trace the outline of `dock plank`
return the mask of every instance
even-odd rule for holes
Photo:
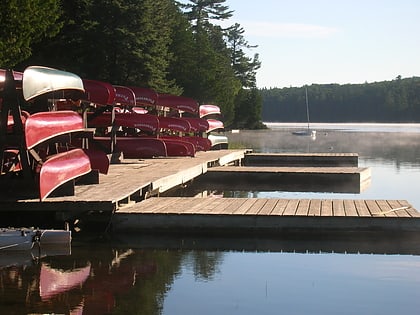
[[[324,199],[326,200],[322,200],[321,205],[321,216],[333,216],[333,204],[332,200],[328,200]]]
[[[321,200],[317,199],[312,199],[314,200],[311,200],[308,211],[308,215],[311,216],[320,216],[321,210]]]
[[[221,228],[230,230],[244,229],[253,231],[260,230],[271,231],[292,230],[319,230],[324,231],[333,230],[345,231],[368,230],[416,231],[420,232],[420,215],[408,202],[401,200],[346,200],[312,199],[239,198],[217,198],[155,197],[133,205],[131,209],[122,209],[115,213],[115,220],[120,220],[116,225],[120,228],[125,227],[129,230],[160,228],[173,228],[178,231],[190,228],[202,229],[206,228],[211,230]],[[385,216],[389,213],[395,214],[392,216]],[[178,206],[174,207],[175,199]],[[150,215],[155,216],[154,220]],[[142,217],[143,213],[147,217]]]
[[[359,216],[371,216],[371,214],[364,200],[355,200],[355,205],[357,212]]]
[[[271,215],[283,215],[288,203],[288,200],[286,199],[278,199],[276,204],[273,209],[271,213]]]
[[[344,204],[343,200],[340,200],[336,199],[338,200],[333,200],[333,215],[336,216],[345,216],[345,211]]]
[[[309,211],[310,200],[308,199],[302,199],[301,201],[300,199],[298,206],[296,210],[296,215],[299,216],[307,216]]]
[[[299,201],[298,199],[290,199],[287,204],[285,210],[284,209],[283,215],[287,216],[291,216],[295,215],[297,207],[298,207]]]

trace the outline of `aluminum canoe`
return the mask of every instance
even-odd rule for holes
[[[80,77],[72,73],[51,68],[39,66],[32,66],[25,69],[23,73],[22,86],[24,99],[27,101],[31,100],[43,94],[54,92],[60,92],[66,93],[65,96],[58,93],[52,95],[56,98],[77,97],[75,96],[81,97],[85,91],[82,80]]]

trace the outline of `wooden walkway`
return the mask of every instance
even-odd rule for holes
[[[43,203],[36,199],[17,198],[12,192],[2,191],[0,201],[0,212],[39,211],[50,211],[79,212],[96,211],[109,212],[131,203],[140,201],[151,195],[157,195],[175,187],[186,183],[206,172],[209,167],[237,163],[243,159],[246,150],[217,150],[219,151],[198,152],[195,158],[187,157],[163,158],[136,160],[124,160],[118,164],[111,164],[107,175],[100,174],[99,184],[87,185],[76,185],[75,196],[49,197]]]
[[[245,198],[203,198],[162,197],[149,199],[129,207],[120,210],[115,214],[113,223],[117,230],[131,231],[148,230],[193,231],[216,230],[235,231],[239,230],[248,231],[280,232],[294,230],[342,231],[355,230],[389,230],[420,231],[420,214],[407,201],[399,200],[351,200],[287,199]]]
[[[248,166],[283,166],[281,167],[300,166],[333,167],[358,167],[358,153],[328,153],[250,153],[245,156],[243,165]]]

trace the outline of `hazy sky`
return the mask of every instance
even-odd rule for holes
[[[231,25],[237,22],[245,29],[245,37],[249,43],[259,47],[247,52],[249,56],[259,52],[262,65],[257,74],[257,87],[280,87],[299,86],[315,83],[358,83],[391,80],[400,75],[404,77],[420,76],[420,0],[414,0],[251,0],[226,0],[225,4],[233,11],[233,17],[227,22]]]

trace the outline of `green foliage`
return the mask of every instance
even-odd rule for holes
[[[233,12],[225,4],[226,0],[193,0],[184,5],[172,0],[61,0],[62,15],[59,10],[58,0],[12,1],[8,0],[1,5],[0,35],[7,40],[1,42],[4,47],[6,42],[10,50],[2,49],[0,53],[0,61],[5,65],[13,65],[17,69],[22,70],[27,66],[37,64],[61,69],[76,73],[83,78],[102,80],[117,85],[130,85],[154,88],[159,93],[181,94],[196,99],[199,103],[216,104],[223,110],[225,127],[233,126],[237,117],[235,100],[242,88],[256,88],[256,71],[261,66],[256,53],[252,59],[246,56],[244,49],[255,48],[247,43],[243,36],[244,31],[238,23],[227,30],[212,22],[230,18]],[[247,113],[253,120],[260,121],[261,106],[255,102],[253,108],[249,102],[241,110],[241,121]],[[20,39],[19,45],[14,45],[12,39]],[[11,25],[6,24],[6,20],[12,20]],[[32,24],[33,30],[29,30]]]
[[[416,77],[403,79],[397,77],[395,80],[371,83],[338,85],[338,84],[319,85],[315,84],[308,86],[308,94],[311,122],[420,122],[420,78]],[[262,115],[264,121],[291,122],[306,122],[305,90],[302,88],[262,89],[263,103]]]
[[[61,23],[56,23],[61,14],[60,0],[33,0],[29,1],[15,0],[2,0],[0,4],[0,67],[3,68],[13,67],[21,61],[29,57],[32,51],[32,45],[45,38],[49,38],[57,34],[61,27]]]
[[[262,97],[260,91],[255,88],[251,89],[242,89],[237,96],[235,102],[235,117],[234,121],[233,128],[244,129],[261,129],[265,127],[261,120]]]

